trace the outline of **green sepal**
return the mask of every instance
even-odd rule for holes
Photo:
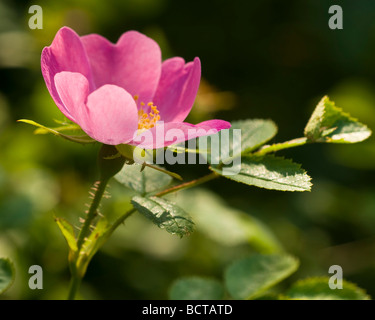
[[[54,128],[50,128],[42,125],[31,120],[25,119],[21,119],[17,121],[29,124],[37,127],[39,128],[34,131],[35,134],[42,134],[51,133],[55,135],[70,141],[82,144],[88,144],[97,142],[82,131],[82,135],[71,135],[63,134],[61,131],[71,130],[72,128],[67,129],[63,127]],[[74,131],[78,129],[74,127]]]

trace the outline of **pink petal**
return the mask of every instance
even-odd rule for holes
[[[196,125],[184,122],[172,123],[173,122],[165,123],[160,123],[156,126],[138,135],[130,142],[127,144],[137,145],[145,149],[156,149],[161,148],[195,138],[202,136],[214,134],[221,130],[231,128],[231,123],[221,120],[210,120],[208,121],[202,122]]]
[[[122,88],[114,85],[105,85],[88,95],[88,81],[84,76],[78,73],[64,72],[55,75],[55,83],[60,98],[66,108],[73,116],[76,122],[89,136],[98,141],[107,144],[114,145],[126,143],[133,138],[134,134],[138,128],[138,113],[136,105],[132,96]]]
[[[89,95],[87,103],[88,113],[92,126],[92,138],[105,144],[114,145],[126,143],[132,139],[138,128],[138,112],[136,104],[132,96],[126,91],[124,89],[114,85],[104,85]]]
[[[123,88],[133,96],[138,95],[140,100],[146,103],[150,102],[156,90],[159,81],[161,70],[161,52],[157,43],[150,38],[136,31],[130,31],[123,34],[115,45],[99,35],[95,34],[88,35],[81,38],[89,59],[95,83],[97,87],[107,84],[114,84]]]
[[[79,37],[74,31],[67,27],[62,27],[57,33],[51,45],[51,46],[43,48],[41,59],[41,65],[42,73],[48,89],[55,102],[60,109],[69,119],[73,120],[68,110],[62,110],[65,108],[56,90],[54,82],[54,78],[57,73],[64,71],[78,72],[85,76],[89,81],[91,87],[92,87],[90,66],[83,46]]]
[[[164,61],[162,65],[162,71],[160,80],[157,91],[153,100],[154,104],[159,108],[161,119],[165,122],[181,122],[185,120],[191,109],[195,100],[199,85],[201,76],[201,66],[199,58],[195,58],[193,62],[185,63],[184,59],[176,57]]]
[[[86,77],[79,73],[67,72],[60,72],[55,75],[54,80],[54,86],[63,107],[58,106],[62,113],[68,118],[74,122],[80,125],[84,131],[88,131],[91,129],[85,126],[88,122],[86,109],[85,105],[87,98],[89,94],[89,83]]]

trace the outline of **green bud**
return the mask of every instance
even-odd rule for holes
[[[100,180],[103,181],[108,180],[120,171],[125,163],[126,159],[119,153],[115,146],[107,145],[103,144],[99,152],[98,159],[98,163],[100,174]]]

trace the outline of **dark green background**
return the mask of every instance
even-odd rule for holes
[[[310,114],[322,96],[328,94],[337,105],[375,130],[375,2],[371,0],[321,1],[312,0],[208,1],[137,0],[119,1],[86,0],[72,1],[8,1],[0,0],[0,256],[8,256],[16,262],[17,282],[3,297],[13,299],[51,299],[65,297],[69,277],[66,246],[53,221],[53,215],[66,217],[76,225],[87,200],[89,188],[97,177],[95,161],[98,145],[82,147],[52,136],[34,136],[32,127],[15,122],[22,117],[47,125],[53,125],[53,119],[61,119],[61,115],[47,91],[40,70],[40,54],[43,47],[49,45],[58,29],[66,24],[81,34],[98,33],[115,42],[124,31],[135,29],[148,35],[160,43],[164,59],[173,56],[183,56],[188,62],[198,55],[202,62],[202,76],[213,88],[214,104],[197,103],[189,119],[194,122],[215,118],[231,120],[251,118],[271,118],[279,125],[279,133],[273,141],[279,142],[301,136]],[[287,193],[258,189],[222,179],[206,185],[228,204],[260,219],[273,231],[287,251],[301,258],[301,268],[284,286],[299,278],[327,274],[331,264],[341,265],[346,279],[355,282],[375,297],[375,170],[375,141],[373,137],[359,145],[313,145],[283,152],[282,155],[301,163],[312,177],[314,185],[311,193]],[[82,290],[84,298],[119,299],[165,299],[170,283],[181,275],[206,275],[220,279],[224,269],[231,261],[252,252],[252,248],[246,245],[233,248],[216,243],[198,232],[183,240],[167,235],[140,217],[133,217],[97,255],[90,266]],[[130,194],[114,181],[111,188],[112,200],[103,204],[106,210],[120,214],[127,209]],[[38,264],[44,268],[44,290],[32,291],[27,287],[28,266]],[[344,30],[330,30],[328,26],[328,10],[331,4],[341,4],[344,14]],[[28,7],[38,3],[43,9],[43,30],[29,30],[28,25]],[[172,168],[189,180],[207,172],[206,166],[179,166]]]

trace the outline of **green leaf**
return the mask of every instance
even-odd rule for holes
[[[169,299],[174,300],[222,300],[224,296],[224,289],[221,283],[215,279],[196,277],[184,277],[174,282],[171,287],[169,293]]]
[[[80,272],[83,277],[89,264],[91,260],[95,254],[101,247],[111,234],[107,232],[109,230],[108,226],[108,222],[105,217],[101,217],[93,228],[89,236],[85,240],[79,253],[78,261],[76,263]]]
[[[0,258],[0,294],[4,293],[13,284],[15,277],[15,269],[13,264],[9,259],[5,258]]]
[[[310,181],[311,179],[299,164],[294,163],[290,160],[272,155],[259,156],[253,155],[251,156],[242,157],[241,171],[236,175],[223,175],[222,168],[211,166],[210,169],[215,172],[229,179],[249,185],[253,185],[262,188],[284,191],[310,191],[312,185]]]
[[[267,290],[289,276],[298,269],[299,263],[297,259],[289,255],[283,254],[264,255],[256,254],[248,258],[242,259],[233,263],[226,271],[224,276],[226,286],[228,291],[234,299],[254,299],[262,294]]]
[[[187,190],[179,195],[179,204],[185,211],[189,213],[195,222],[197,230],[201,232],[211,239],[225,246],[234,246],[249,243],[257,250],[262,253],[269,253],[280,252],[282,249],[281,245],[268,227],[259,220],[252,216],[246,213],[228,206],[219,196],[205,189],[199,188],[192,190]]]
[[[233,122],[230,130],[237,129],[241,129],[241,149],[242,153],[247,153],[252,151],[256,149],[273,138],[276,134],[278,130],[277,126],[272,120],[266,119],[250,119],[246,120],[237,121]]]
[[[67,242],[69,247],[73,252],[78,250],[77,246],[76,237],[75,239],[74,229],[72,225],[69,222],[62,218],[55,218],[55,220],[59,228]]]
[[[214,140],[222,150],[229,150],[228,158],[222,159],[220,154],[214,152],[207,154],[208,162],[210,163],[217,164],[221,162],[226,162],[229,158],[233,158],[245,153],[248,153],[256,149],[274,137],[277,132],[277,126],[272,120],[258,119],[249,119],[247,120],[235,121],[231,123],[232,125],[230,129],[220,131],[217,135],[211,136],[209,141],[211,142],[206,144],[209,151]],[[198,140],[200,148],[205,149],[204,145],[207,137],[202,137]],[[240,129],[241,131],[240,139],[233,135],[234,129]]]
[[[159,190],[164,188],[171,183],[172,179],[170,176],[160,171],[147,167],[145,167],[141,172],[142,165],[136,163],[132,165],[125,165],[119,173],[115,175],[115,179],[125,186],[143,195]]]
[[[181,237],[189,235],[193,232],[194,228],[194,224],[187,213],[179,207],[173,203],[167,200],[161,198],[155,197],[151,197],[147,198],[139,196],[134,196],[131,201],[134,207],[142,214],[149,219],[160,228],[164,228],[168,232],[172,234],[176,234]]]
[[[107,238],[108,222],[106,218],[105,217],[101,217],[98,221],[90,234],[83,244],[82,247],[82,253],[85,253],[89,258],[89,260],[94,256],[97,251],[101,246]]]
[[[318,104],[306,126],[304,132],[305,136],[312,142],[344,143],[354,143],[362,141],[366,139],[371,135],[371,131],[368,127],[346,113],[342,109],[335,106],[334,102],[330,101],[326,95]]]
[[[347,281],[343,280],[343,284],[342,289],[330,289],[329,284],[329,277],[316,277],[314,278],[310,278],[298,281],[287,291],[285,298],[289,299],[308,300],[369,300],[370,298],[365,291],[354,284]]]
[[[29,124],[38,127],[38,128],[34,133],[36,134],[40,134],[51,133],[55,135],[63,138],[70,141],[78,143],[83,144],[95,143],[97,141],[90,137],[81,130],[84,133],[81,135],[67,135],[60,132],[66,130],[61,130],[60,126],[59,128],[49,128],[35,122],[31,120],[23,119],[17,121]]]

